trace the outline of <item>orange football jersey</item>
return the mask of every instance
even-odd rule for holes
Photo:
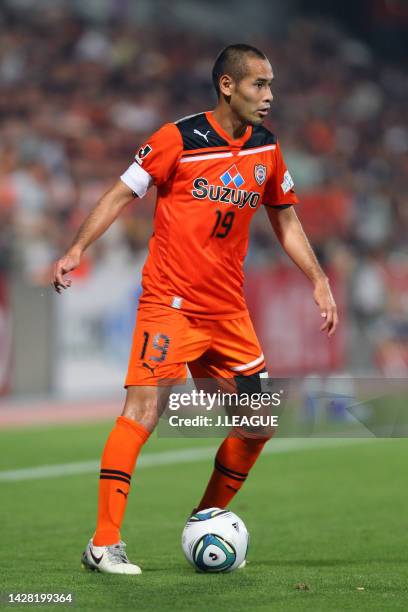
[[[216,319],[231,319],[244,316],[247,312],[243,291],[243,264],[248,245],[251,218],[261,205],[270,206],[292,205],[298,202],[291,177],[285,165],[276,137],[263,126],[248,126],[242,138],[234,140],[221,128],[210,111],[164,125],[148,139],[136,154],[136,161],[120,178],[141,198],[151,184],[157,185],[157,200],[154,219],[154,231],[149,243],[149,254],[143,270],[141,304],[154,303],[178,309],[188,315]]]

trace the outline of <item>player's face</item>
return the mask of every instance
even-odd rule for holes
[[[245,122],[254,125],[261,125],[269,112],[273,97],[271,90],[271,85],[273,77],[272,67],[267,59],[251,58],[246,58],[247,74],[237,83],[232,81],[230,103],[231,110]]]

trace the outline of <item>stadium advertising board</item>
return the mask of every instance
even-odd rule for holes
[[[343,368],[345,363],[345,331],[347,327],[345,322],[344,289],[341,279],[333,273],[329,273],[331,285],[335,296],[342,324],[334,336],[328,339],[325,334],[316,333],[321,324],[320,315],[311,295],[311,285],[297,269],[286,266],[253,270],[247,275],[246,284],[247,301],[254,325],[262,344],[266,362],[272,376],[294,376],[317,372],[329,373]]]

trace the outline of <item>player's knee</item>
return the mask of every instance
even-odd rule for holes
[[[157,393],[155,388],[137,387],[129,387],[122,415],[139,423],[152,432],[158,422],[158,408]]]

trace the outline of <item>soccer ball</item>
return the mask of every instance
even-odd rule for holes
[[[197,570],[204,572],[229,572],[238,568],[246,558],[249,541],[249,534],[243,521],[231,511],[218,508],[209,508],[193,514],[189,519],[182,533],[182,546],[185,557]]]

